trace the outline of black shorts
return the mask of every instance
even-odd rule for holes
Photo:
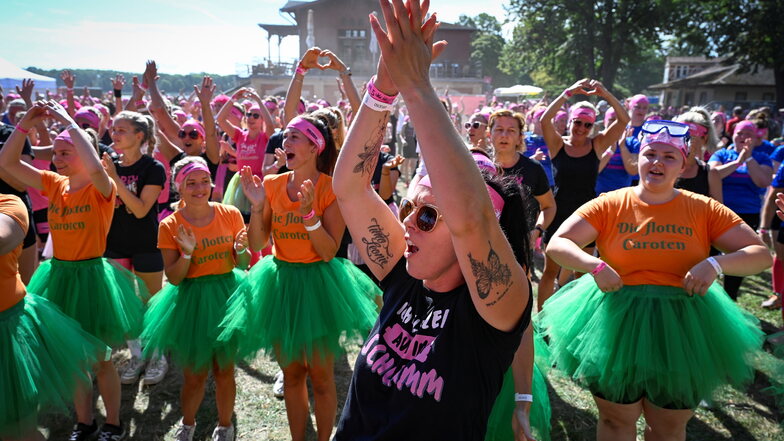
[[[156,250],[153,252],[139,253],[131,255],[126,255],[108,250],[104,253],[104,257],[112,259],[130,259],[134,270],[138,272],[146,273],[150,273],[163,271],[164,265],[161,250]]]
[[[648,396],[644,393],[639,396],[626,395],[619,400],[609,400],[599,391],[593,387],[589,387],[589,389],[593,395],[604,400],[619,404],[632,404],[637,402],[644,398],[656,406],[664,409],[673,410],[690,410],[696,408],[697,404],[693,406],[689,406],[684,403],[677,403],[670,399],[661,397],[654,399]]]
[[[48,229],[48,209],[44,208],[33,212],[33,222],[36,226],[36,233],[41,241],[45,243],[48,237],[49,232]],[[46,226],[46,228],[40,228],[42,224]]]

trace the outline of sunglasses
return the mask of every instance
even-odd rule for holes
[[[82,123],[80,126],[81,128],[85,130],[93,127],[88,123]]]
[[[684,137],[689,135],[690,125],[672,121],[664,120],[650,120],[643,123],[641,130],[643,133],[654,134],[661,132],[663,130],[667,132],[672,137]]]
[[[480,122],[476,122],[470,123],[472,122],[468,122],[464,124],[465,129],[471,129],[471,128],[475,129],[479,129],[480,127],[485,125],[485,124]]]
[[[259,113],[255,113],[250,112],[246,113],[246,117],[250,118],[252,117],[255,119],[259,119],[261,115]]]
[[[430,232],[436,227],[437,223],[441,216],[436,207],[429,204],[424,204],[417,207],[410,199],[403,198],[400,203],[399,208],[399,219],[402,223],[416,208],[415,217],[415,224],[418,229],[423,232]]]
[[[578,119],[574,119],[573,121],[572,119],[572,124],[577,127],[583,126],[587,129],[591,129],[595,123],[585,122]]]
[[[198,139],[200,135],[198,131],[194,130],[191,131],[186,133],[184,130],[180,130],[178,134],[179,139],[183,139],[187,136],[194,140]]]

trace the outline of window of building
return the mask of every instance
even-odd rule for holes
[[[367,62],[371,57],[369,51],[369,41],[366,29],[342,29],[338,31],[338,54],[343,61],[349,66],[353,66],[361,62]]]
[[[693,102],[694,100],[694,93],[692,92],[686,92],[684,98],[684,105],[686,105],[690,106],[694,104]]]
[[[735,101],[738,102],[743,101],[747,101],[747,92],[743,91],[739,91],[735,93]]]
[[[699,95],[699,99],[698,104],[701,105],[706,104],[708,99],[707,98],[707,93],[706,91],[702,91]]]
[[[762,98],[763,101],[775,101],[775,97],[773,93],[769,92],[765,92],[767,93],[763,93]]]

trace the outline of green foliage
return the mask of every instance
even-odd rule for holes
[[[485,13],[482,13],[474,17],[463,15],[459,17],[458,23],[465,26],[469,26],[478,29],[472,38],[470,59],[473,64],[481,66],[481,72],[482,76],[488,76],[492,78],[494,86],[502,86],[507,85],[509,78],[499,67],[499,60],[502,52],[505,46],[505,41],[501,34],[501,24],[495,17]]]
[[[204,75],[210,75],[216,84],[218,91],[226,90],[236,86],[238,82],[237,77],[233,75],[213,75],[202,73],[198,74],[178,75],[161,73],[158,82],[160,89],[168,94],[176,95],[181,92],[187,96],[193,91],[193,85],[201,84]],[[143,72],[134,73],[109,70],[81,69],[73,69],[72,71],[76,77],[75,88],[92,87],[97,87],[104,91],[112,90],[112,81],[118,73],[124,75],[126,81],[124,91],[127,95],[131,93],[132,76],[137,76],[141,78]],[[56,78],[58,87],[65,87],[59,75],[63,70],[52,69],[48,70],[30,67],[25,70],[38,74]]]

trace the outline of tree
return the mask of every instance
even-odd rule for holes
[[[491,77],[494,85],[499,85],[507,81],[508,77],[499,67],[499,60],[505,45],[505,41],[502,36],[501,31],[501,25],[495,17],[486,13],[482,13],[474,17],[463,15],[459,17],[458,23],[464,26],[472,27],[478,29],[472,38],[470,59],[472,64],[481,66],[481,75]]]
[[[625,66],[633,66],[644,61],[643,49],[660,46],[662,33],[672,32],[680,22],[679,0],[511,0],[509,10],[512,17],[518,21],[508,46],[503,53],[501,65],[507,73],[519,75],[524,72],[544,71],[550,76],[569,84],[583,77],[599,79],[609,90],[615,87],[620,69]]]

